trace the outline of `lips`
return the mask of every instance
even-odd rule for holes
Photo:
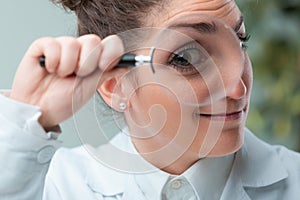
[[[228,113],[212,114],[199,114],[201,118],[202,117],[207,118],[211,120],[220,121],[231,121],[236,120],[242,117],[243,114],[243,110],[239,111],[237,111]]]

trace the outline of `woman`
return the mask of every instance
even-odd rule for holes
[[[73,1],[69,0],[60,2],[66,7],[74,10],[78,17],[78,28],[80,37],[40,38],[31,45],[20,64],[11,91],[0,98],[1,106],[1,172],[0,194],[2,199],[208,199],[297,199],[300,186],[300,156],[282,147],[274,147],[261,142],[244,127],[248,110],[252,83],[252,67],[243,44],[247,38],[242,16],[234,1],[174,0],[122,1]],[[189,101],[178,101],[160,86],[162,79],[157,78],[159,70],[152,74],[151,68],[117,68],[121,56],[128,50],[121,33],[118,37],[113,34],[136,28],[156,27],[161,28],[192,13],[199,16],[207,16],[214,21],[218,30],[229,25],[242,45],[239,50],[242,61],[241,72],[230,89],[225,91],[226,95],[201,104],[197,107]],[[123,113],[127,124],[122,132],[130,135],[119,134],[108,144],[95,149],[87,145],[72,150],[62,148],[56,151],[60,144],[56,139],[59,132],[59,124],[68,118],[90,99],[96,90],[107,104],[114,110]],[[44,55],[46,59],[42,67],[39,59]],[[137,49],[134,53],[143,54],[143,50]],[[134,84],[131,80],[137,80],[138,89]],[[181,61],[172,57],[172,63]],[[189,25],[195,23],[188,20]],[[197,100],[199,94],[195,91]]]

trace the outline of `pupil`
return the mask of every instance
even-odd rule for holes
[[[182,52],[183,53],[178,54],[174,59],[174,62],[178,64],[178,65],[185,66],[189,65],[190,64],[188,60],[190,59],[188,58],[189,56]]]

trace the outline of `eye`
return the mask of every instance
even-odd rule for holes
[[[246,50],[248,48],[247,43],[250,39],[251,37],[251,35],[247,34],[242,34],[238,33],[237,35],[242,44],[243,45],[241,45],[243,50]]]
[[[201,71],[201,66],[208,58],[206,51],[202,48],[199,47],[201,46],[197,43],[190,43],[180,48],[172,53],[168,61],[168,64],[180,73],[184,75],[192,75],[199,72],[200,69]]]

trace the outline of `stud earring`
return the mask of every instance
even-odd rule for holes
[[[119,106],[120,110],[125,110],[127,106],[126,105],[125,103],[120,103]]]

